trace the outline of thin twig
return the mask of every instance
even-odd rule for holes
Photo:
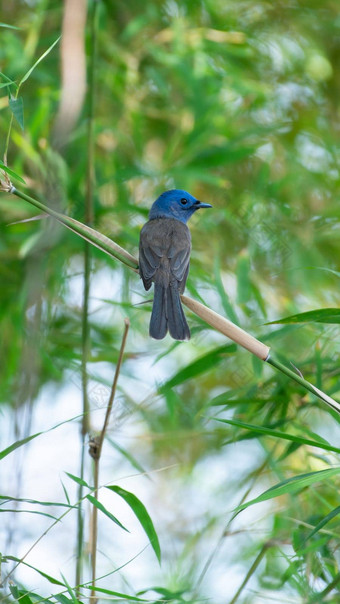
[[[97,500],[98,498],[99,480],[99,469],[101,453],[104,440],[112,409],[116,391],[118,379],[124,353],[126,341],[130,324],[128,319],[124,319],[125,327],[116,368],[108,404],[102,429],[98,437],[92,441],[89,451],[94,460],[94,495]],[[96,579],[96,563],[97,545],[98,523],[98,511],[96,506],[93,506],[92,521],[91,550],[92,583],[91,600],[96,597],[95,583]]]
[[[331,397],[326,394],[298,374],[292,371],[292,370],[281,363],[276,359],[270,356],[266,360],[269,364],[273,366],[301,385],[306,389],[326,403],[330,407],[340,415],[340,404]]]
[[[241,593],[251,577],[254,573],[261,561],[265,555],[268,549],[276,545],[273,541],[267,541],[262,547],[246,575],[241,585],[232,599],[228,604],[235,604],[237,601]]]

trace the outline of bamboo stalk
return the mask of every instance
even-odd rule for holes
[[[255,355],[263,361],[268,363],[301,385],[307,390],[312,393],[340,414],[340,404],[332,398],[293,371],[270,356],[270,348],[231,322],[202,304],[184,295],[181,297],[184,304],[210,325]],[[138,260],[110,239],[93,229],[69,217],[59,213],[49,208],[44,204],[16,189],[12,186],[5,189],[5,184],[3,189],[27,201],[36,207],[52,216],[71,230],[100,249],[105,253],[114,257],[125,264],[134,271],[138,273]]]
[[[23,199],[54,218],[82,238],[109,255],[114,257],[136,271],[138,267],[138,261],[130,254],[109,238],[90,227],[66,215],[60,213],[56,211],[12,186],[9,192]]]
[[[102,429],[98,438],[93,439],[89,451],[94,460],[94,495],[97,500],[98,498],[99,480],[99,468],[102,448],[110,417],[116,392],[118,379],[121,367],[129,328],[130,324],[128,319],[124,319],[125,327],[123,335],[118,359],[110,395],[108,404]],[[98,510],[96,506],[93,506],[92,519],[91,552],[92,585],[91,592],[91,602],[96,602],[96,592],[95,588],[96,572],[97,541],[98,529]]]
[[[210,325],[259,358],[263,361],[268,363],[294,380],[323,401],[340,415],[340,404],[332,398],[311,384],[301,376],[296,373],[278,361],[270,355],[270,348],[225,318],[199,302],[183,295],[181,297],[183,303]]]
[[[340,414],[340,404],[332,398],[326,394],[289,368],[284,365],[274,358],[269,355],[266,360],[268,363],[287,375],[289,377],[294,380],[308,390],[313,394],[322,400],[335,411]]]
[[[81,444],[80,479],[84,480],[85,462],[85,447],[90,428],[90,407],[88,391],[88,371],[87,367],[91,346],[90,335],[89,310],[91,265],[92,247],[88,241],[84,241],[84,258],[82,321],[82,346],[81,367],[82,401],[83,410],[81,424]],[[92,226],[94,215],[93,195],[95,175],[94,105],[95,83],[94,79],[96,58],[96,38],[97,34],[96,19],[98,2],[93,2],[89,13],[90,47],[88,98],[87,145],[87,172],[84,217],[86,223]],[[75,586],[80,585],[83,571],[83,558],[84,536],[82,502],[77,509],[77,548]],[[78,488],[78,500],[82,501],[84,488],[81,481]],[[76,592],[78,599],[80,595],[77,587]]]
[[[224,317],[213,311],[199,302],[183,295],[181,297],[183,303],[191,310],[214,328],[237,343],[262,360],[266,361],[269,354],[270,348]]]

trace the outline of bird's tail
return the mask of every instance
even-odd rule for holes
[[[156,339],[163,339],[168,331],[173,338],[177,340],[183,340],[190,339],[190,332],[182,307],[180,299],[180,295],[176,284],[165,287],[159,283],[155,283],[154,294],[154,298],[149,330],[150,336]]]

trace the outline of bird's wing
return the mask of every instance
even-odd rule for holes
[[[140,237],[139,260],[139,269],[146,291],[150,288],[157,270],[162,267],[158,274],[159,278],[167,283],[176,280],[179,284],[179,289],[181,293],[184,289],[186,280],[188,274],[191,246],[191,240],[189,231],[186,225],[174,220],[158,219],[147,222],[142,230]]]
[[[170,249],[168,256],[170,260],[170,269],[172,274],[181,285],[183,281],[185,286],[185,284],[188,274],[191,248],[190,243],[179,250],[174,249]]]
[[[153,239],[151,230],[147,223],[141,232],[139,250],[139,270],[144,286],[146,290],[150,289],[155,272],[159,268],[161,260],[163,254],[157,242],[157,240]]]

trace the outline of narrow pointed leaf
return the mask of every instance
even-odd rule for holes
[[[295,323],[302,323],[313,322],[331,324],[340,324],[340,308],[325,308],[323,309],[318,309],[290,316],[267,323],[268,325],[272,324]]]
[[[55,41],[38,59],[22,78],[19,84],[19,87],[28,79],[33,71],[37,66],[51,51],[54,47],[59,41],[61,37],[60,35]]]
[[[301,436],[292,434],[288,434],[269,428],[249,424],[236,420],[231,420],[216,418],[212,418],[217,421],[237,427],[243,428],[252,432],[258,435],[261,434],[283,439],[291,441],[299,445],[306,445],[315,447],[320,448],[324,450],[340,453],[340,448],[335,447],[331,445],[326,442],[320,440],[320,442],[311,440]]]
[[[8,555],[7,555],[3,558],[6,560],[11,560],[18,563],[23,564],[28,567],[34,570],[35,571],[50,582],[50,583],[64,587],[65,587],[64,583],[58,580],[37,568],[29,564],[21,559],[14,556]]]
[[[24,129],[24,107],[23,98],[21,97],[15,98],[10,96],[9,101],[9,106],[13,114],[20,126],[23,131]]]
[[[7,87],[13,84],[9,82],[4,82],[6,83],[1,83],[0,85],[0,89]]]
[[[38,504],[36,505],[47,506],[51,506],[55,507],[56,506],[68,508],[72,508],[75,506],[64,504],[66,503],[54,502],[50,502],[25,498],[17,498],[5,495],[0,495],[0,501],[4,501],[8,502],[13,501],[23,503],[28,503],[33,505]]]
[[[25,183],[24,179],[11,169],[6,166],[0,159],[0,169],[2,170],[14,178],[18,180],[22,183],[25,184]]]
[[[0,27],[7,28],[15,30],[19,30],[22,28],[8,24],[1,22],[0,25]]]
[[[0,77],[4,79],[7,84],[12,85],[12,84],[16,86],[17,89],[17,84],[2,72],[0,70]]]
[[[126,531],[129,532],[127,528],[112,514],[108,511],[106,507],[93,496],[91,495],[87,495],[87,499],[98,509],[107,516],[111,520],[121,528]]]
[[[87,488],[92,489],[92,487],[90,487],[86,481],[68,472],[65,473],[70,477],[68,478],[70,478],[79,485]]]
[[[107,488],[123,498],[133,511],[140,523],[149,539],[151,545],[159,562],[161,558],[161,552],[158,537],[151,519],[143,503],[132,493],[123,489],[115,485],[105,487]]]
[[[71,600],[73,599],[69,598],[63,594],[54,594],[54,599],[55,599],[62,604],[68,604],[73,601]]]
[[[338,506],[334,509],[322,519],[306,537],[303,542],[303,545],[310,539],[329,522],[339,514],[340,514],[340,506]]]
[[[141,465],[135,457],[125,449],[109,438],[108,440],[112,446],[124,456],[138,472],[140,472],[145,475],[149,478],[145,469]]]
[[[9,585],[9,588],[12,595],[14,599],[20,602],[20,604],[33,604],[31,599],[29,598],[28,593],[24,592],[23,590],[19,590],[16,585]]]
[[[70,586],[63,573],[61,573],[62,578],[66,586],[68,592],[71,598],[71,600],[69,600],[73,602],[73,604],[81,604],[80,602],[75,595],[74,591],[71,586]]]
[[[0,460],[7,456],[9,454],[16,449],[22,446],[42,434],[41,432],[40,432],[33,435],[27,437],[21,440],[17,441],[2,451],[0,453]]]
[[[210,351],[205,355],[197,359],[179,371],[159,388],[159,392],[164,392],[169,389],[181,384],[185,381],[208,371],[215,367],[226,358],[226,355],[232,354],[236,349],[235,344],[227,344],[214,349]]]
[[[106,594],[121,599],[134,602],[146,602],[150,603],[149,599],[147,600],[126,594],[124,593],[118,592],[103,588],[100,588],[96,586],[95,589],[96,592]],[[86,585],[82,587],[85,589],[90,589],[92,588]]]
[[[47,513],[35,510],[19,509],[21,510],[16,509],[12,509],[0,508],[0,513],[5,513],[7,512],[17,514],[23,514],[21,513],[28,514],[34,514],[50,518],[54,520],[55,521],[60,521],[57,517]]]
[[[235,508],[234,512],[239,512],[252,505],[278,497],[285,494],[293,494],[313,484],[332,478],[340,473],[340,466],[334,468],[313,472],[292,477],[277,484],[266,491],[258,497]]]

